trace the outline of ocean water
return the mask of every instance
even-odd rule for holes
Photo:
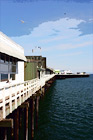
[[[91,76],[88,78],[73,78],[62,80],[56,80],[53,84],[51,88],[47,91],[44,97],[40,100],[39,109],[38,129],[35,132],[35,136],[34,140],[93,140],[93,75],[89,75]]]

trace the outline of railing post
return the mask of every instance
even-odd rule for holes
[[[12,113],[12,85],[10,88],[10,113]]]
[[[24,95],[25,91],[25,87],[24,85],[23,92],[23,103],[24,101]]]
[[[27,95],[28,87],[28,83],[26,83],[26,101],[27,99]]]
[[[15,110],[17,107],[17,85],[16,83],[16,87],[15,98]]]
[[[19,105],[21,105],[21,88],[22,84],[20,84],[20,88],[19,95]]]
[[[6,114],[5,111],[6,113],[5,108],[6,110],[5,105],[5,87],[3,90],[3,118],[7,117],[6,116]]]

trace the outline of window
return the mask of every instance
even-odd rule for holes
[[[5,61],[5,57],[2,53],[1,55],[1,62],[4,63]]]
[[[0,81],[2,81],[0,82],[9,80],[9,78],[12,78],[12,80],[15,80],[16,71],[17,67],[17,63],[18,59],[11,56],[9,56],[5,54],[0,53],[0,74],[1,72],[0,77]]]
[[[14,61],[12,61],[13,65],[16,65],[16,59],[15,58],[11,59]]]
[[[15,74],[10,74],[10,78],[12,78],[12,80],[15,80]]]
[[[10,56],[10,64],[12,64],[12,58]]]
[[[8,73],[8,65],[1,63],[0,66],[0,72],[7,73]]]
[[[16,72],[16,66],[12,66],[12,72]]]
[[[41,67],[41,62],[38,62],[38,67]]]
[[[8,74],[1,74],[1,81],[7,81],[8,79]]]
[[[10,57],[6,56],[6,59],[5,63],[8,64],[9,62],[9,58]]]
[[[9,65],[9,72],[15,72],[16,74],[16,66],[12,65]]]

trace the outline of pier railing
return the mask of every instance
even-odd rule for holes
[[[0,120],[5,119],[3,118],[7,118],[5,117],[14,111],[12,110],[14,110],[29,98],[34,94],[37,92],[35,91],[37,91],[44,86],[47,81],[54,77],[54,74],[50,75],[46,75],[44,76],[40,79],[37,78],[32,80],[26,81],[22,83],[8,84],[9,85],[1,88],[0,89]]]

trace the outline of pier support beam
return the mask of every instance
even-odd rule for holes
[[[33,95],[32,98],[30,100],[30,104],[31,116],[31,140],[35,139],[34,138],[34,110],[35,100]]]
[[[19,108],[15,110],[14,115],[15,115],[14,118],[14,140],[19,140]]]
[[[13,119],[2,119],[4,120],[0,121],[0,127],[9,128],[9,127],[13,128]]]
[[[25,110],[25,115],[26,127],[25,126],[26,132],[26,140],[28,140],[28,107],[26,107]],[[28,104],[28,106],[29,106],[29,105]]]
[[[20,106],[20,109],[24,109],[24,120],[25,126],[24,124],[25,128],[24,130],[25,130],[24,134],[25,132],[25,138],[23,139],[28,140],[28,112],[29,104],[30,103],[26,102],[24,103]],[[20,123],[21,123],[21,122],[20,121]]]
[[[39,106],[39,98],[40,98],[37,94],[36,100],[36,104],[35,102],[36,108],[36,130],[38,127],[38,118]]]
[[[44,96],[45,92],[45,87],[42,87],[42,93]]]
[[[3,119],[2,121],[0,121],[0,129],[2,129],[0,130],[0,140],[2,139],[2,140],[4,139],[4,140],[7,140],[7,130],[8,128],[11,128],[11,130],[13,130],[13,119]],[[12,136],[12,133],[11,133],[11,136]],[[12,137],[11,137],[11,140],[12,140]],[[11,132],[12,132],[12,131]]]

